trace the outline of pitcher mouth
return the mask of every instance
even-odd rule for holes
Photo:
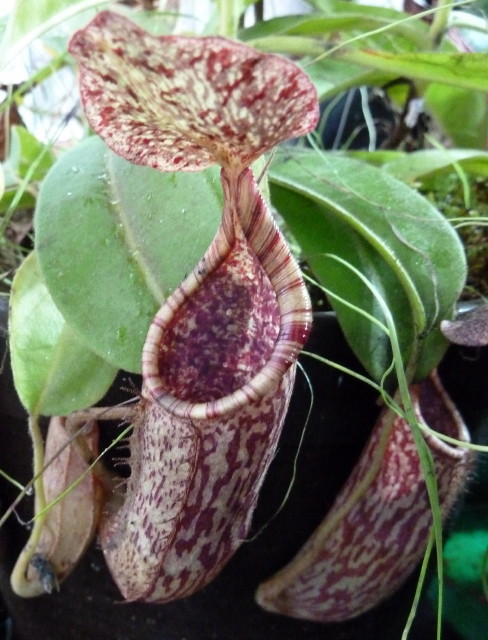
[[[238,172],[222,170],[225,203],[222,223],[209,249],[194,269],[162,306],[150,326],[143,350],[142,364],[144,381],[144,395],[156,401],[173,415],[184,418],[203,420],[231,413],[248,404],[257,402],[277,386],[289,367],[295,362],[311,328],[311,306],[299,269],[260,195],[251,169]],[[163,346],[173,325],[177,325],[179,313],[183,314],[185,305],[192,305],[206,286],[209,290],[204,303],[213,296],[217,299],[221,296],[218,280],[233,306],[233,294],[244,316],[256,318],[254,329],[256,336],[251,346],[245,318],[241,329],[244,342],[248,341],[248,349],[260,356],[253,356],[253,362],[238,362],[240,371],[234,371],[235,381],[225,379],[222,392],[209,392],[203,400],[186,388],[180,393],[165,379]],[[230,349],[240,348],[239,344],[229,341]],[[228,356],[220,344],[222,359]],[[215,317],[210,316],[205,320],[211,324]],[[236,274],[238,279],[242,276],[240,284],[235,284]],[[208,331],[203,320],[202,332]],[[246,286],[253,287],[249,292],[244,291]],[[171,345],[167,352],[171,359]],[[256,295],[260,301],[251,300]],[[209,340],[219,340],[213,335]]]
[[[281,316],[277,295],[274,299],[279,322],[274,343],[267,348],[268,353],[264,362],[249,372],[248,379],[243,383],[237,381],[235,386],[230,379],[225,382],[232,390],[228,393],[202,402],[180,397],[169,389],[173,386],[165,382],[161,367],[161,352],[166,333],[178,312],[191,294],[192,286],[198,287],[203,281],[198,282],[194,272],[202,273],[198,266],[193,272],[164,304],[154,319],[149,329],[143,351],[142,365],[144,382],[143,395],[154,400],[173,415],[194,420],[204,420],[231,413],[251,403],[256,403],[279,384],[288,369],[294,364],[307,337],[311,326],[311,320],[299,323],[295,319],[296,311],[291,311]],[[303,314],[310,315],[308,309],[304,309]],[[216,395],[209,392],[209,396]]]

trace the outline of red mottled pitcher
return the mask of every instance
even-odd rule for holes
[[[389,407],[381,413],[369,441],[353,471],[324,520],[295,557],[287,566],[260,586],[257,592],[257,601],[265,609],[295,617],[324,622],[338,622],[354,617],[370,609],[386,598],[406,580],[424,555],[432,521],[432,513],[419,456],[410,424]],[[411,399],[416,419],[442,434],[463,442],[469,441],[469,434],[459,414],[445,392],[435,372],[430,377],[410,388]],[[473,457],[466,448],[453,446],[432,435],[428,435],[425,439],[433,458],[442,516],[445,520],[465,485]]]
[[[243,45],[221,38],[152,37],[118,14],[103,12],[73,38],[69,49],[79,63],[82,100],[90,124],[114,151],[130,161],[166,171],[196,171],[216,163],[221,165],[224,200],[223,220],[214,241],[196,267],[162,306],[151,324],[143,352],[143,390],[130,443],[131,474],[122,507],[102,521],[100,538],[110,570],[125,599],[161,602],[186,596],[209,583],[245,539],[263,479],[275,451],[293,386],[296,359],[312,325],[310,303],[299,271],[258,190],[249,164],[284,139],[305,134],[315,126],[318,114],[316,92],[306,75],[290,62],[280,57],[261,54]]]

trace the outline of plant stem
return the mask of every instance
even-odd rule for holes
[[[35,499],[35,513],[42,513],[45,509],[46,503],[43,480],[44,456],[44,445],[42,436],[39,425],[39,417],[32,415],[29,419],[29,429],[32,441],[33,449],[33,464]],[[11,578],[11,583],[16,586],[14,588],[17,593],[28,590],[28,583],[27,572],[30,562],[38,544],[47,514],[43,513],[40,517],[35,520],[28,542],[21,553],[13,571]]]
[[[105,420],[109,421],[126,420],[131,420],[135,419],[136,409],[117,406],[115,407],[93,407],[90,409],[77,411],[67,416],[66,427],[73,441],[80,434],[83,428],[82,424],[92,420]],[[20,502],[30,491],[36,484],[42,476],[44,472],[54,460],[53,458],[44,462],[43,466],[38,467],[34,462],[34,469],[35,473],[32,478],[22,489],[17,497],[14,501],[0,518],[0,528],[1,528]],[[90,466],[91,469],[120,439],[120,435],[105,449]],[[122,437],[123,438],[130,429],[124,429]],[[37,515],[34,515],[32,521],[37,520]],[[44,510],[50,505],[45,504]],[[58,454],[63,450],[61,449]]]
[[[35,508],[36,512],[44,508],[46,502],[44,488],[42,473],[44,466],[44,444],[42,435],[40,429],[38,416],[30,416],[29,421],[29,431],[31,436],[33,448],[33,473],[36,478],[34,482],[35,500]],[[33,530],[31,538],[35,537]]]
[[[218,31],[219,35],[230,38],[236,38],[238,29],[239,20],[241,12],[241,0],[217,0],[217,6],[219,17],[219,24]]]
[[[59,70],[68,64],[69,56],[67,52],[64,52],[51,59],[49,63],[31,76],[24,82],[17,87],[0,106],[0,114],[10,107],[12,103],[18,101],[32,89],[37,87]]]
[[[326,53],[326,46],[325,42],[310,37],[287,35],[268,36],[247,41],[246,44],[259,50],[264,53],[279,53],[298,56],[325,57]]]
[[[437,11],[434,13],[434,17],[429,30],[429,39],[432,49],[436,49],[439,45],[447,26],[450,13],[452,8],[452,4],[451,0],[439,0],[437,7]]]
[[[416,615],[428,568],[428,565],[434,543],[434,537],[433,530],[431,528],[426,549],[421,567],[419,581],[418,579],[416,590],[410,612],[402,634],[401,640],[407,640],[410,631]]]

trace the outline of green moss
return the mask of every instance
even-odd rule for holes
[[[420,191],[449,219],[453,222],[464,244],[469,268],[467,283],[463,293],[463,299],[470,299],[481,296],[488,296],[488,179],[465,176],[468,182],[470,197],[470,202],[466,202],[464,189],[458,175],[454,172],[437,176],[426,182],[420,187]],[[478,222],[481,216],[486,219],[485,225]]]

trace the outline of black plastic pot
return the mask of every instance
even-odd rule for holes
[[[212,584],[192,597],[166,605],[121,603],[121,598],[105,566],[101,551],[93,544],[83,562],[63,584],[59,592],[29,601],[16,597],[9,587],[9,573],[28,533],[17,518],[12,517],[0,533],[0,586],[6,608],[13,621],[14,634],[10,640],[137,640],[261,640],[275,638],[282,640],[376,640],[380,637],[395,640],[400,638],[411,604],[416,583],[416,574],[391,598],[372,611],[346,623],[325,625],[300,621],[267,613],[254,604],[253,594],[258,584],[289,561],[325,515],[337,492],[348,476],[367,438],[379,410],[374,390],[304,355],[302,362],[313,386],[314,402],[310,418],[306,424],[311,398],[306,378],[299,372],[292,402],[277,455],[266,478],[254,520],[253,534]],[[469,423],[474,423],[487,415],[487,350],[463,350],[456,348],[449,353],[443,372],[447,384]],[[0,379],[1,425],[0,468],[25,483],[31,474],[31,453],[24,412],[15,395],[7,363]],[[307,349],[355,369],[360,367],[345,342],[333,314],[317,314]],[[411,639],[422,640],[435,637],[435,614],[425,603],[421,608]],[[291,482],[298,443],[304,429],[305,433],[291,493],[284,507],[277,512]],[[0,479],[1,508],[6,508],[15,497],[16,490]],[[31,507],[27,499],[19,510],[19,518],[29,518]],[[443,640],[458,640],[458,636],[446,628]],[[123,382],[119,379],[110,400],[114,401]],[[1,310],[5,322],[6,309],[4,304]]]

